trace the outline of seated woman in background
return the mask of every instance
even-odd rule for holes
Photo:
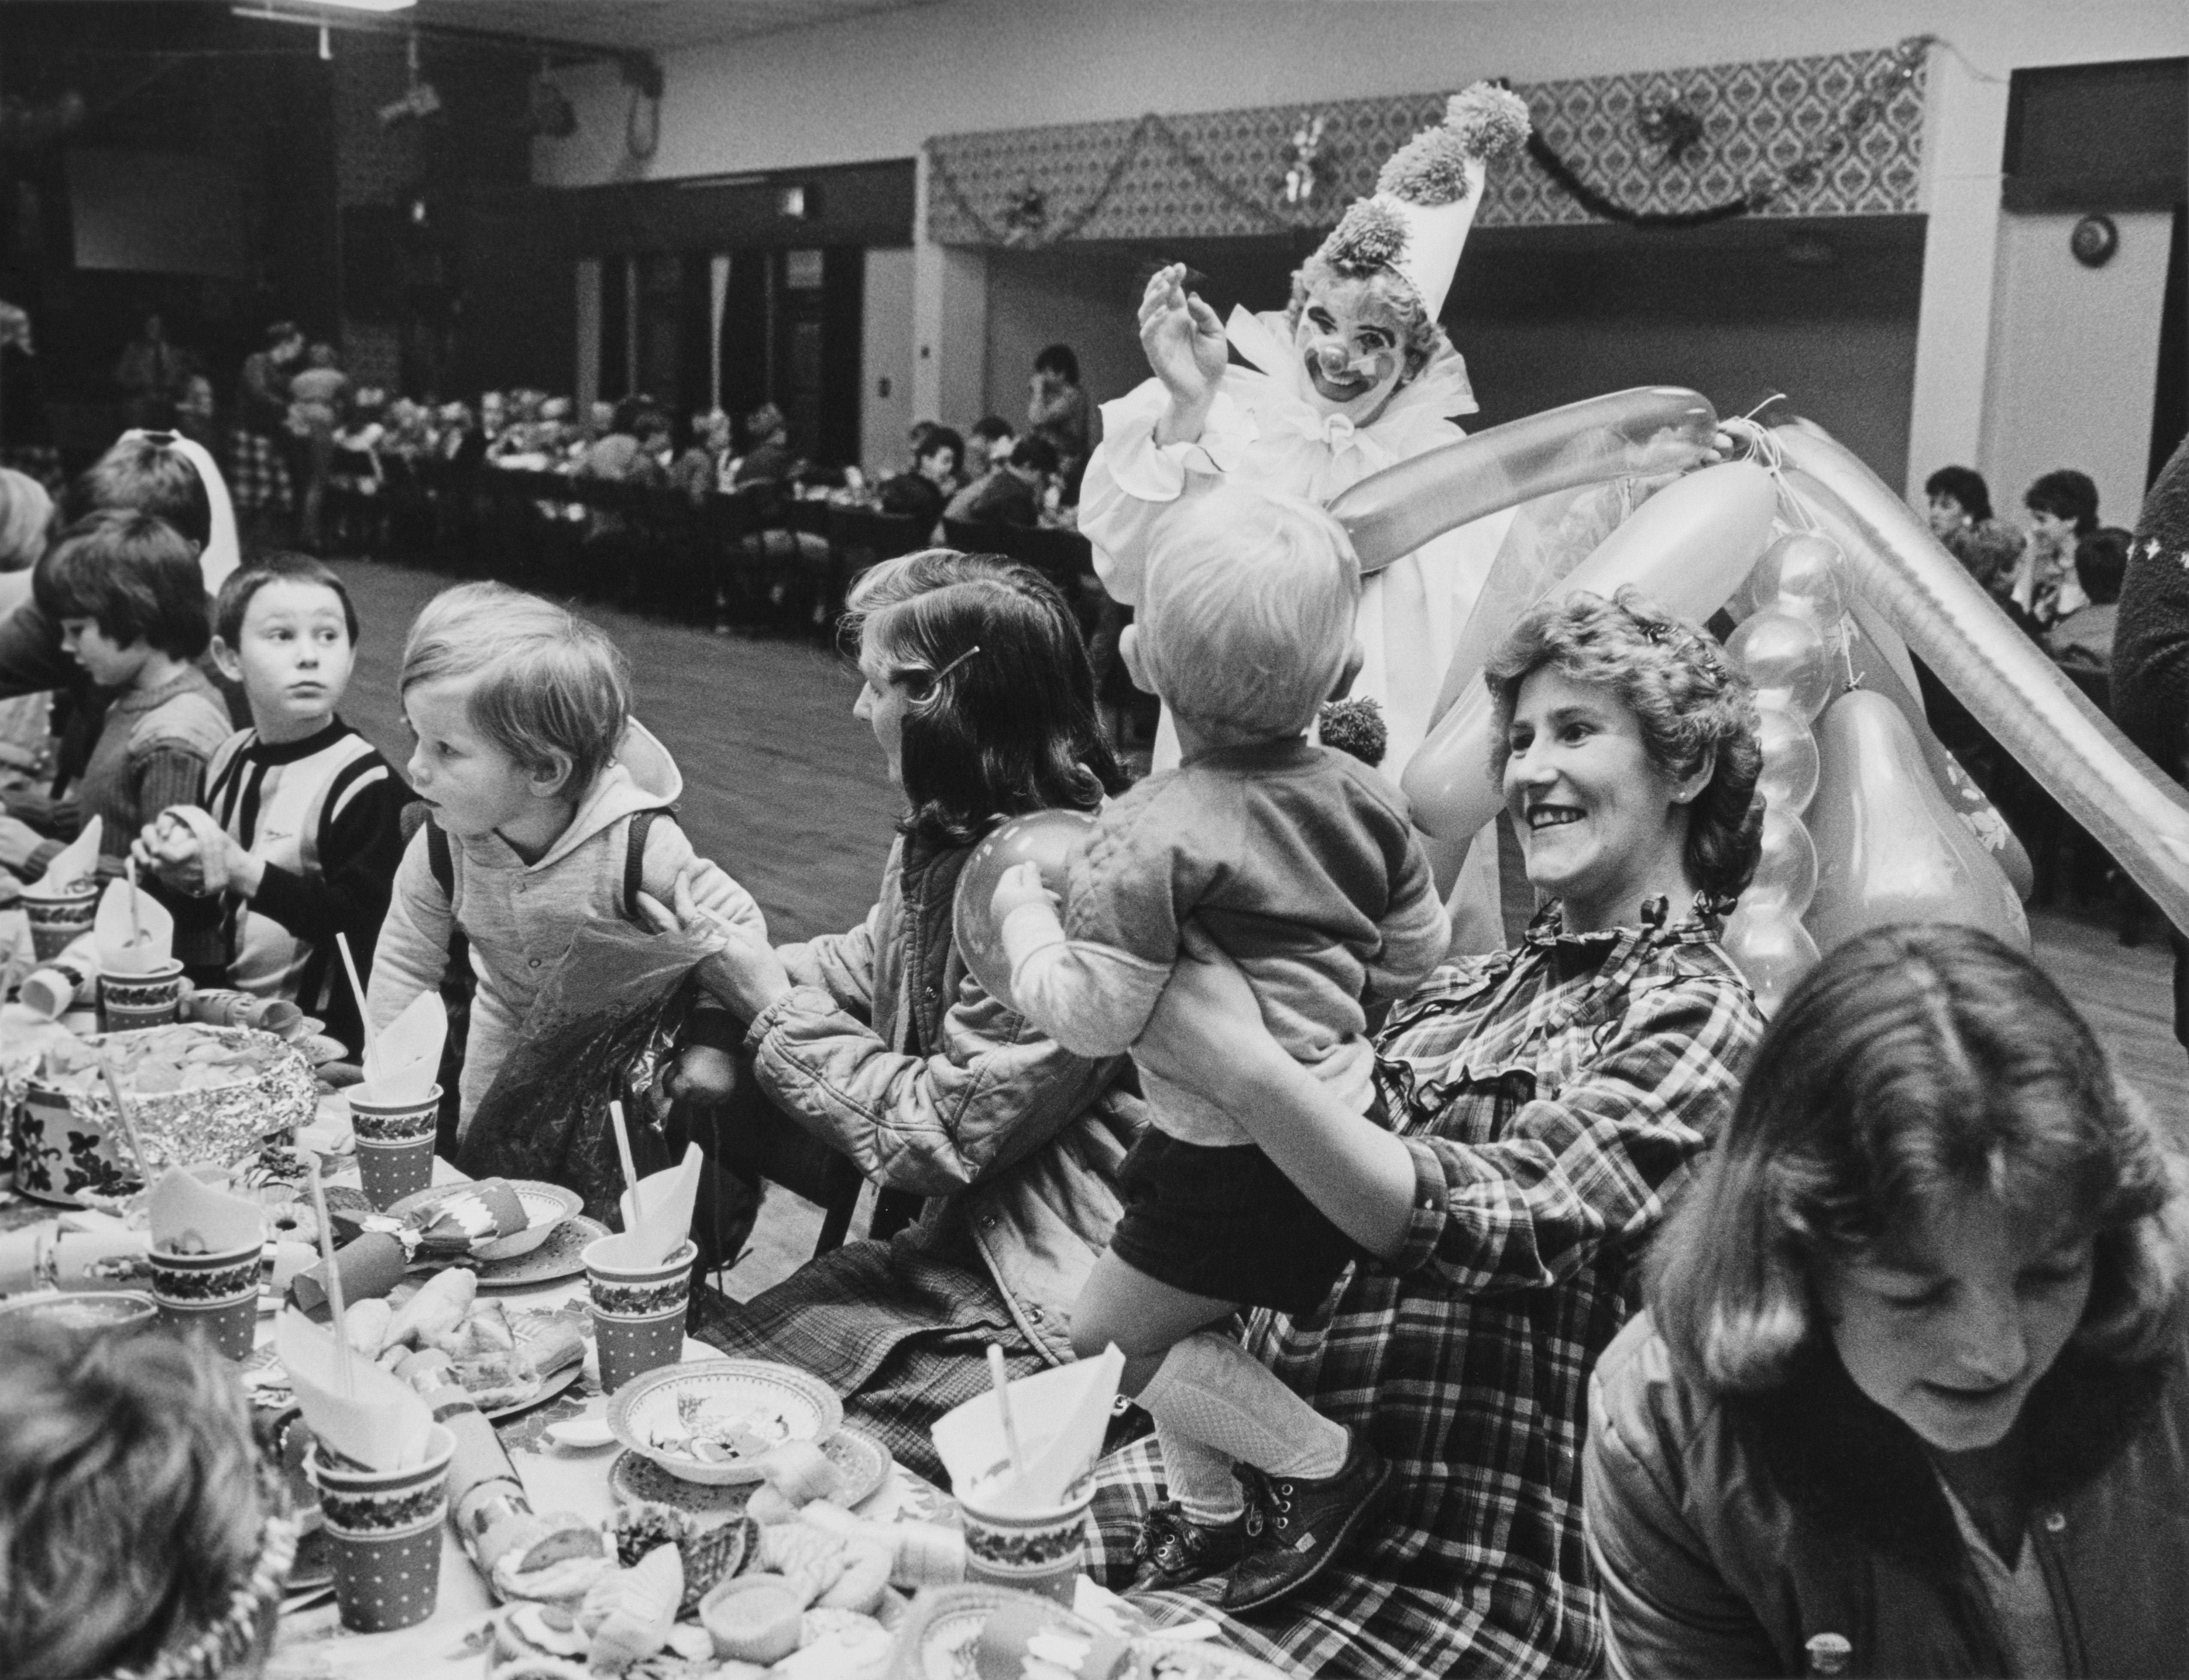
[[[127,1339],[20,1327],[0,1329],[0,1674],[51,1680],[127,1674],[149,1680],[250,1680],[263,1670],[297,1536],[280,1477],[255,1445],[249,1408],[228,1364],[206,1346],[151,1334]]]
[[[1986,480],[1971,468],[1950,465],[1932,473],[1925,484],[1928,523],[1933,534],[1988,591],[2004,604],[2010,594],[2015,568],[2024,546],[2022,535],[1995,519]]]
[[[2032,484],[2023,501],[2030,518],[2030,535],[2011,584],[2013,602],[2040,632],[2085,603],[2086,598],[2075,575],[2073,564],[2077,544],[2099,529],[2097,491],[2092,479],[2080,472],[2062,469],[2044,474]]]
[[[1208,1520],[1241,1499],[1226,1461],[1204,1451],[1168,1464],[1140,1442],[1104,1462],[1094,1508],[1102,1541],[1094,1568],[1114,1586],[1149,1587],[1192,1586],[1137,1601],[1168,1621],[1210,1615],[1229,1547],[1309,1576],[1280,1607],[1222,1621],[1231,1643],[1304,1672],[1427,1679],[1456,1672],[1580,1678],[1597,1672],[1600,1649],[1580,1508],[1580,1457],[1587,1375],[1626,1317],[1634,1261],[1706,1140],[1723,1128],[1762,1023],[1749,989],[1717,943],[1720,918],[1753,875],[1760,839],[1758,725],[1751,688],[1709,636],[1625,591],[1616,602],[1584,595],[1528,614],[1490,662],[1496,762],[1535,886],[1549,902],[1518,948],[1449,963],[1394,1010],[1376,1044],[1389,1129],[1355,1112],[1276,1043],[1242,972],[1222,959],[1180,962],[1134,1056],[1230,1113],[1326,1214],[1367,1252],[1314,1312],[1249,1315],[1246,1345],[1328,1418],[1363,1432],[1394,1467],[1388,1513],[1332,1560],[1326,1508],[1296,1481],[1251,1475],[1243,1527],[1228,1537]]]
[[[1643,1315],[1604,1355],[1592,1400],[1585,1496],[1613,1676],[2186,1674],[2189,1661],[2189,1384],[2183,1370],[2189,1267],[2189,1186],[2181,1163],[2059,989],[2028,960],[1976,931],[1942,925],[1880,929],[1839,947],[1793,992],[1766,1037],[1730,1127],[1658,1244]]]
[[[846,1398],[846,1417],[880,1434],[902,1463],[942,1479],[928,1427],[945,1411],[989,1387],[987,1345],[1000,1343],[1015,1377],[1072,1359],[1068,1312],[1121,1210],[1116,1174],[1140,1123],[1140,1103],[1114,1089],[1126,1059],[1082,1059],[1044,1037],[970,977],[952,934],[955,885],[976,843],[1002,817],[1045,807],[1089,810],[1125,783],[1097,722],[1088,658],[1067,605],[1037,573],[997,559],[935,551],[885,563],[863,576],[851,597],[866,685],[857,703],[908,804],[873,909],[861,927],[777,948],[734,937],[700,977],[744,1021],[751,1067],[721,1127],[723,1149],[733,1154],[741,1128],[791,1123],[854,1162],[878,1186],[929,1198],[924,1217],[891,1242],[857,1242],[821,1258],[748,1304],[717,1303],[704,1338],[729,1355],[784,1360],[818,1375]]]
[[[2075,577],[2088,603],[2061,617],[2043,638],[2047,652],[2067,670],[2109,675],[2120,598],[2133,534],[2117,526],[2099,529],[2076,544],[2074,563]]]

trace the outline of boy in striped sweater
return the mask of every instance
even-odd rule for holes
[[[327,1022],[329,1033],[356,1053],[363,1039],[358,1002],[342,976],[334,936],[344,932],[362,971],[369,967],[404,846],[399,816],[410,793],[379,752],[336,714],[351,672],[359,628],[354,608],[337,574],[301,554],[267,553],[226,580],[216,602],[213,655],[223,673],[244,686],[254,725],[231,736],[212,756],[197,804],[171,807],[143,832],[137,856],[173,888],[222,900],[225,984],[258,996],[288,999]]]

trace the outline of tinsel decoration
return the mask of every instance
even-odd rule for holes
[[[1684,102],[1684,97],[1677,94],[1646,101],[1638,116],[1638,127],[1644,140],[1659,150],[1665,165],[1676,167],[1684,162],[1687,156],[1705,137],[1704,120]]]
[[[1288,205],[1304,205],[1313,198],[1316,186],[1315,166],[1321,153],[1326,121],[1321,114],[1304,113],[1291,140],[1282,195]]]

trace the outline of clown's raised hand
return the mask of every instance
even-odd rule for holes
[[[1172,422],[1164,427],[1162,441],[1180,441],[1196,437],[1227,365],[1228,343],[1221,321],[1209,304],[1185,289],[1185,265],[1172,263],[1151,276],[1139,313],[1140,338],[1151,370],[1170,393]]]

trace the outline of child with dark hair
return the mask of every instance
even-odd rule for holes
[[[1038,524],[1047,487],[1060,467],[1056,450],[1045,438],[1030,435],[1016,441],[1008,456],[952,499],[944,510],[944,518],[969,523],[998,523],[1031,527]]]
[[[1986,480],[1971,468],[1949,465],[1932,473],[1925,483],[1928,524],[1933,535],[1987,591],[2003,602],[2007,600],[2022,545],[2021,535],[1995,519]]]
[[[1034,360],[1027,417],[1030,434],[1045,438],[1057,452],[1062,472],[1067,475],[1085,461],[1089,450],[1090,420],[1089,400],[1080,382],[1080,368],[1076,354],[1070,346],[1055,342],[1040,350]]]
[[[110,704],[82,774],[74,807],[59,807],[45,837],[16,817],[0,819],[0,863],[29,876],[39,874],[91,816],[105,818],[100,874],[120,874],[130,842],[144,823],[170,805],[195,801],[206,763],[230,732],[227,710],[218,692],[195,663],[211,637],[198,552],[171,525],[148,514],[108,510],[69,525],[35,570],[32,591],[39,608],[60,626],[64,648],[99,688],[122,691]]]
[[[399,816],[410,795],[378,751],[337,715],[358,645],[359,619],[341,578],[320,562],[302,555],[275,552],[229,578],[216,603],[213,656],[222,670],[245,688],[254,723],[228,738],[211,760],[203,797],[162,812],[137,841],[139,861],[173,890],[218,901],[220,982],[257,996],[287,999],[327,1022],[330,1033],[354,1052],[362,1047],[362,1024],[356,998],[341,974],[335,936],[343,933],[366,976],[404,847]]]
[[[1016,431],[1009,421],[992,413],[976,422],[969,432],[972,450],[964,467],[967,478],[976,479],[993,467],[1006,461],[1016,440]]]

